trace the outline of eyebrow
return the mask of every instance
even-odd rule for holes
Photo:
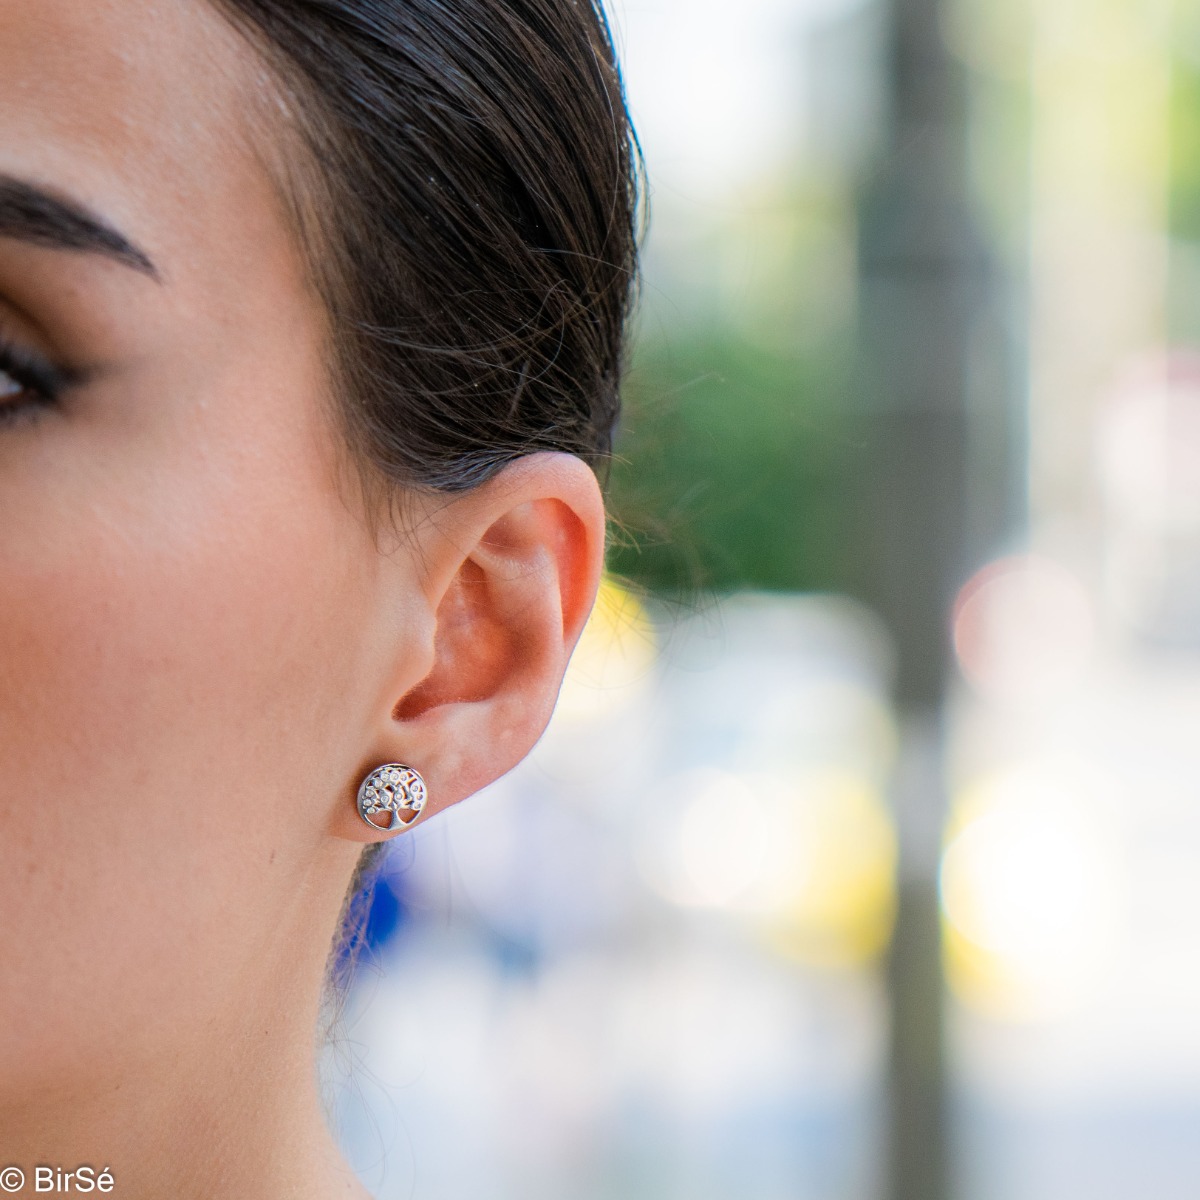
[[[54,249],[97,254],[114,260],[156,280],[160,279],[159,272],[149,257],[108,223],[78,203],[52,194],[24,180],[0,174],[0,236]]]

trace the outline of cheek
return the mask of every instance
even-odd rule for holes
[[[51,792],[66,763],[85,764],[93,781],[113,771],[125,786],[179,784],[185,772],[200,784],[220,762],[229,783],[234,764],[243,768],[260,728],[272,728],[282,751],[302,749],[305,734],[325,693],[314,693],[313,682],[338,661],[337,601],[353,595],[342,562],[303,532],[212,507],[191,509],[177,522],[143,524],[132,537],[114,537],[102,529],[74,553],[60,556],[47,540],[45,571],[0,574],[0,636],[5,694],[21,702],[4,705],[0,718],[6,767],[24,761],[27,784],[57,764],[38,790]],[[14,774],[8,769],[0,794],[11,792]],[[255,757],[271,751],[258,742]],[[294,730],[299,746],[286,746]]]
[[[172,467],[141,470],[136,456],[106,472],[81,469],[70,483],[16,500],[16,475],[0,482],[18,518],[0,533],[0,946],[5,961],[0,1000],[6,1031],[30,1053],[78,1022],[55,1022],[53,1013],[87,987],[97,1023],[88,1033],[103,1043],[106,1015],[119,1042],[123,1025],[160,1005],[178,1019],[180,981],[206,1003],[185,962],[203,946],[205,978],[225,979],[260,948],[261,922],[250,917],[272,903],[268,863],[297,863],[323,833],[322,813],[341,787],[339,752],[351,751],[355,677],[361,668],[371,566],[362,531],[314,470],[226,453],[210,444],[206,452],[165,459]]]

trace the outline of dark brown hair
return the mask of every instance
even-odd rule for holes
[[[384,480],[422,489],[457,491],[475,486],[516,457],[541,449],[568,450],[600,468],[608,456],[619,405],[623,331],[635,277],[639,163],[607,20],[595,0],[217,0],[268,59],[306,162],[286,187],[331,324],[334,389],[353,449]]]
[[[215,0],[264,57],[275,80],[264,133],[278,148],[270,158],[330,320],[332,389],[350,448],[368,483],[450,492],[470,489],[519,456],[543,449],[570,451],[601,470],[608,459],[618,410],[624,329],[636,276],[640,157],[627,113],[610,30],[598,0]],[[376,845],[361,855],[331,964],[335,984],[353,962],[364,927]]]

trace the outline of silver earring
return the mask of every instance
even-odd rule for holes
[[[424,809],[427,799],[426,783],[418,771],[404,764],[390,763],[376,768],[368,774],[360,785],[357,796],[357,808],[362,819],[377,832],[390,832],[406,828],[415,822]]]

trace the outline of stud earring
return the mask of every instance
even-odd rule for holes
[[[357,806],[360,817],[373,829],[382,832],[390,832],[404,829],[412,825],[422,813],[427,801],[427,786],[420,773],[406,764],[390,763],[376,768],[369,773],[360,785],[357,796]]]

